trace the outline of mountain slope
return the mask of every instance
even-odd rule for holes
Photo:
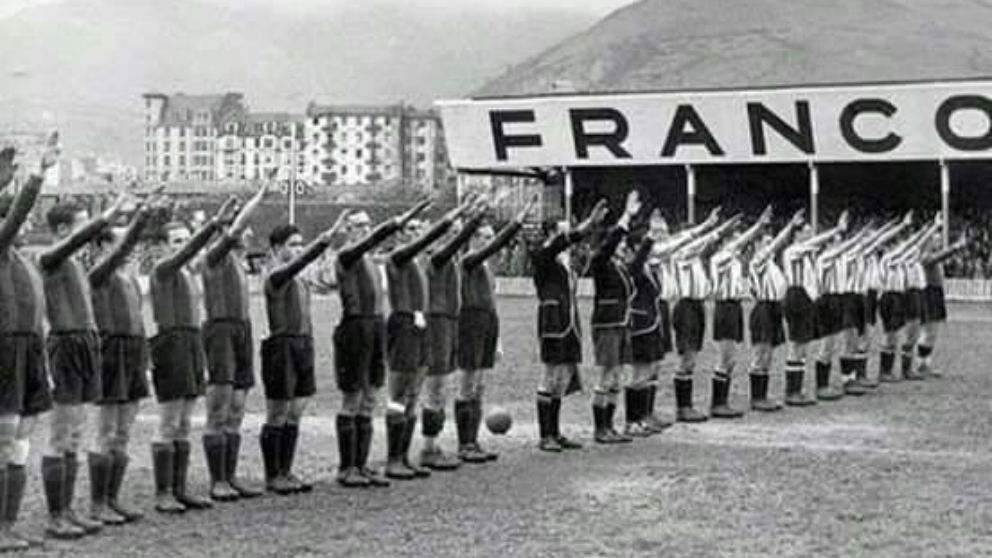
[[[644,0],[615,12],[587,30],[518,65],[474,92],[478,95],[503,95],[548,92],[554,82],[568,80],[580,91],[606,91],[732,87],[992,76],[992,38],[987,29],[992,19],[992,3],[987,0],[793,0],[752,0],[731,2],[724,0]]]

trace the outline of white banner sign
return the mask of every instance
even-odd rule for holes
[[[439,101],[450,159],[456,168],[471,169],[567,166],[640,165],[703,163],[761,163],[963,159],[992,158],[992,80],[939,83],[698,92],[560,96],[446,101]]]

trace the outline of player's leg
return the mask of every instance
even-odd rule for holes
[[[545,363],[543,372],[536,396],[537,415],[539,430],[539,450],[551,452],[561,452],[562,448],[558,443],[552,425],[553,400],[558,399],[559,405],[564,392],[564,388],[558,388],[561,383],[559,378],[562,374],[562,366]]]
[[[456,425],[459,443],[458,456],[463,462],[472,463],[484,463],[490,460],[489,456],[481,451],[477,442],[479,421],[476,417],[476,402],[481,402],[481,393],[477,393],[477,387],[481,382],[483,371],[472,369],[462,369],[459,373],[459,389],[454,408]]]
[[[56,539],[73,539],[92,531],[93,527],[89,527],[90,531],[78,522],[79,518],[68,512],[70,494],[68,490],[71,478],[69,469],[75,462],[68,459],[72,445],[72,423],[75,418],[75,407],[79,405],[56,403],[50,415],[49,448],[41,463],[42,475],[48,507],[49,517],[46,534]]]
[[[228,483],[241,498],[253,498],[262,495],[262,491],[248,485],[238,475],[238,467],[242,437],[241,432],[245,414],[248,389],[236,389],[232,390],[232,395],[226,423],[223,428],[225,440],[225,452],[226,478]]]
[[[723,339],[718,342],[719,350],[719,365],[715,368],[712,380],[711,413],[712,418],[738,418],[744,415],[743,411],[732,407],[729,403],[729,396],[733,372],[735,368],[738,343],[732,339]]]
[[[212,382],[207,386],[206,395],[206,424],[202,439],[203,448],[211,481],[209,493],[210,498],[217,501],[233,501],[239,498],[238,494],[228,482],[227,475],[227,440],[225,430],[228,423],[233,396],[233,384],[229,382],[223,383]],[[211,372],[212,379],[215,374]]]
[[[933,353],[939,338],[942,327],[942,322],[932,319],[923,326],[923,334],[918,347],[919,372],[925,376],[938,377],[941,375],[931,366],[931,361]]]
[[[0,552],[9,552],[27,550],[31,546],[27,541],[16,536],[13,531],[17,519],[24,490],[24,482],[25,478],[23,464],[15,471],[15,455],[17,451],[17,433],[20,417],[15,409],[4,409],[0,414]],[[12,386],[3,386],[8,388]]]
[[[284,437],[283,431],[288,419],[291,400],[284,396],[279,398],[266,400],[266,420],[261,430],[259,443],[262,454],[266,491],[282,495],[294,494],[294,488],[284,476],[281,460],[283,454],[282,445]],[[279,395],[268,389],[269,395]]]
[[[751,409],[760,412],[774,412],[779,411],[783,408],[781,404],[769,397],[769,389],[770,377],[769,373],[775,347],[770,343],[757,343],[753,348],[754,354],[750,374]]]
[[[286,419],[282,429],[282,437],[280,441],[280,453],[279,458],[280,476],[288,482],[293,492],[312,492],[313,485],[294,473],[293,468],[300,432],[300,424],[306,410],[309,405],[312,395],[301,395],[290,399],[287,410]]]
[[[363,388],[358,411],[355,418],[357,443],[356,466],[360,475],[367,479],[371,487],[387,487],[391,484],[377,471],[368,465],[370,449],[374,434],[372,419],[377,399],[377,389],[367,383]]]
[[[2,518],[6,534],[16,540],[25,542],[31,547],[39,547],[44,545],[44,541],[20,529],[17,525],[24,496],[27,479],[27,464],[30,453],[30,442],[40,418],[38,414],[22,414],[16,426],[14,437],[7,454],[6,477],[6,491]]]
[[[414,471],[407,466],[407,456],[405,442],[408,414],[415,414],[417,397],[419,393],[413,385],[417,382],[417,372],[389,371],[387,382],[387,392],[388,400],[385,418],[385,422],[387,437],[387,460],[385,473],[388,478],[400,480],[410,480],[416,478]]]
[[[186,402],[182,399],[167,400],[158,404],[159,424],[157,439],[152,444],[152,458],[156,491],[155,502],[155,510],[164,513],[180,513],[185,511],[187,507],[174,497],[176,451],[175,444],[180,426],[181,416]]]
[[[913,366],[916,351],[920,336],[921,325],[920,320],[917,318],[908,321],[905,327],[904,342],[902,346],[901,366],[903,377],[907,380],[915,381],[924,380],[925,376],[919,373]]]
[[[894,373],[896,351],[898,346],[898,332],[902,325],[900,318],[901,311],[898,294],[893,292],[885,292],[880,299],[880,312],[884,334],[879,356],[879,381],[887,383],[896,382],[900,380]]]
[[[359,414],[362,403],[363,394],[361,390],[356,388],[342,393],[342,407],[336,419],[336,424],[338,439],[339,461],[339,470],[337,476],[337,482],[346,487],[366,487],[370,485],[369,480],[359,473],[358,465],[358,435],[356,418]]]
[[[182,400],[182,404],[179,410],[179,418],[175,432],[174,451],[173,493],[177,500],[189,510],[203,510],[212,508],[212,504],[209,500],[201,498],[191,493],[189,489],[188,474],[192,449],[190,438],[192,427],[192,416],[195,411],[198,399],[197,397],[187,397]]]
[[[116,422],[117,430],[114,434],[111,445],[109,455],[111,460],[108,487],[107,506],[130,523],[144,518],[144,514],[125,505],[120,502],[120,493],[129,461],[129,444],[131,431],[139,410],[139,401],[132,401],[116,405],[118,416]]]
[[[693,404],[693,377],[698,353],[701,349],[705,330],[705,317],[703,303],[699,301],[683,299],[676,305],[675,314],[675,329],[680,361],[674,380],[674,384],[676,403],[676,421],[681,422],[702,422],[708,420],[708,416],[696,410]]]
[[[651,412],[649,408],[650,386],[655,368],[655,363],[647,362],[635,362],[632,366],[631,380],[624,389],[626,418],[624,432],[627,436],[642,437],[650,435],[660,431],[646,422]]]
[[[113,459],[112,454],[118,429],[119,413],[119,404],[111,402],[107,402],[97,407],[97,418],[95,448],[88,454],[88,464],[90,485],[91,503],[89,515],[90,519],[108,525],[120,525],[126,522],[126,518],[107,506],[110,489],[111,472]]]
[[[438,437],[442,433],[446,418],[445,410],[447,397],[447,373],[430,372],[425,381],[425,399],[422,414],[422,431],[424,446],[421,455],[421,464],[434,470],[447,471],[458,469],[461,463],[456,457],[443,451],[438,444]]]

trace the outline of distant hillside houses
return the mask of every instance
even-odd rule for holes
[[[204,95],[145,93],[144,167],[142,174],[146,182],[240,182],[264,179],[274,172],[277,180],[298,185],[297,190],[327,186],[357,186],[387,182],[401,182],[427,191],[454,183],[454,173],[449,165],[439,116],[433,110],[421,110],[405,105],[325,105],[311,102],[304,113],[251,112],[241,92]]]

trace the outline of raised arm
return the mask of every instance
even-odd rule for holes
[[[429,230],[414,241],[395,249],[389,256],[396,264],[401,265],[411,260],[424,250],[431,244],[444,235],[450,228],[456,219],[470,207],[471,202],[468,202],[450,211]]]
[[[81,227],[50,247],[42,251],[39,257],[39,262],[44,269],[51,269],[60,265],[68,258],[94,239],[109,224],[111,219],[119,212],[125,199],[123,195],[114,202],[110,208],[101,214],[91,219]]]
[[[726,221],[710,231],[697,238],[680,249],[677,255],[683,257],[692,257],[700,254],[713,243],[717,241],[730,231],[732,227],[738,224],[741,216],[737,215]]]
[[[431,265],[436,268],[442,268],[468,241],[481,224],[484,215],[480,214],[470,219],[463,227],[461,231],[430,256]]]
[[[363,256],[386,240],[401,229],[406,224],[430,204],[430,200],[426,200],[419,203],[405,213],[395,217],[388,219],[375,228],[370,234],[355,242],[341,248],[338,253],[338,261],[342,267],[349,268]]]
[[[88,275],[90,283],[94,288],[103,285],[118,268],[123,265],[127,257],[133,250],[137,244],[150,218],[150,211],[142,206],[132,220],[124,236],[108,255],[103,258],[90,270]]]
[[[752,265],[758,265],[770,258],[776,257],[787,245],[795,229],[799,227],[802,222],[805,211],[800,208],[793,216],[787,224],[782,228],[769,245],[756,253],[752,259]]]
[[[926,266],[940,265],[967,247],[967,238],[963,236],[950,246],[927,255],[923,258],[923,264]]]
[[[912,224],[912,211],[898,223],[890,222],[874,240],[866,246],[865,253],[872,253],[890,242]]]
[[[225,218],[233,208],[236,200],[232,198],[227,200],[217,213],[192,235],[185,245],[174,254],[161,260],[154,265],[155,273],[162,275],[176,272],[183,266],[190,262],[208,243],[212,236],[219,231]]]
[[[731,252],[739,252],[748,245],[753,242],[759,231],[769,223],[772,215],[770,206],[768,206],[752,226],[726,243],[723,248]]]
[[[274,288],[279,288],[292,279],[310,264],[318,259],[325,250],[329,247],[334,236],[343,225],[349,213],[345,209],[338,217],[332,227],[324,231],[308,245],[304,249],[301,254],[292,260],[272,270],[269,275],[269,280]]]
[[[231,225],[214,245],[208,251],[206,255],[206,262],[208,267],[213,267],[219,264],[238,244],[242,235],[246,229],[250,218],[260,205],[266,191],[267,185],[263,184],[259,189],[238,213]]]
[[[503,227],[495,237],[486,245],[480,249],[466,255],[462,260],[462,264],[465,269],[473,269],[505,247],[521,229],[523,225],[520,221],[515,221]]]
[[[862,228],[848,238],[840,241],[834,245],[829,247],[819,256],[822,260],[827,261],[835,259],[847,253],[860,242],[862,241],[869,232],[867,228]]]
[[[0,227],[0,250],[6,250],[12,247],[19,231],[28,218],[42,189],[43,179],[40,175],[34,174],[29,179],[20,189],[13,201]]]
[[[907,259],[917,257],[925,244],[932,237],[940,232],[941,226],[939,219],[936,219],[926,227],[924,229],[914,242],[910,244],[902,254],[901,257]]]
[[[28,218],[42,189],[45,173],[56,164],[59,155],[58,138],[58,132],[53,132],[47,139],[45,151],[42,156],[38,172],[32,174],[26,184],[21,187],[0,227],[0,250],[5,250],[12,247],[18,233]],[[11,181],[17,166],[14,162],[15,151],[11,148],[3,150],[0,166],[0,186],[5,186]]]

